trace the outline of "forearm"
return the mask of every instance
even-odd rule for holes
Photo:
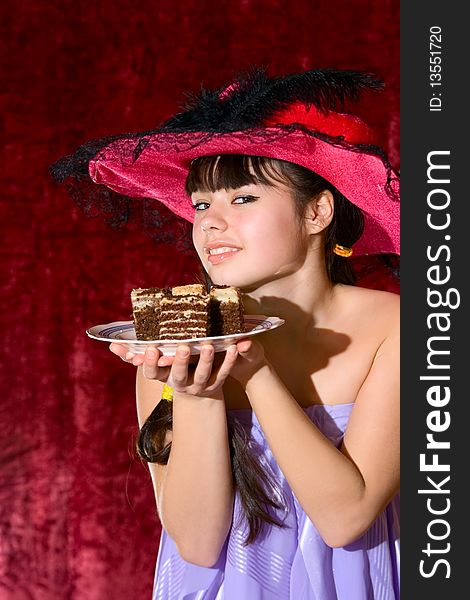
[[[181,555],[191,562],[211,563],[216,560],[231,525],[233,501],[233,489],[225,405],[224,401],[205,398],[198,398],[183,394],[175,394],[173,405],[173,422],[172,445],[170,457],[162,484],[159,500],[159,509],[163,525],[177,545]]]
[[[359,536],[368,526],[375,516],[373,507],[368,504],[367,491],[363,477],[352,461],[333,445],[311,421],[286,388],[277,375],[269,365],[264,365],[246,384],[246,393],[267,439],[274,456],[300,503],[327,543],[331,545],[344,545]]]

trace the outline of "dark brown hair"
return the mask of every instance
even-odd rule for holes
[[[193,161],[186,183],[186,191],[189,195],[196,191],[216,191],[222,189],[235,189],[253,183],[272,185],[278,182],[287,184],[292,191],[296,205],[299,224],[304,217],[307,204],[325,190],[330,190],[334,199],[334,217],[325,231],[325,258],[328,275],[333,283],[355,284],[355,274],[347,259],[332,253],[335,243],[350,247],[360,238],[365,223],[361,210],[354,205],[326,180],[308,169],[291,163],[270,158],[238,155],[199,157]],[[270,508],[276,510],[286,509],[285,500],[273,477],[263,469],[250,447],[246,430],[237,419],[230,416],[228,420],[229,441],[234,484],[239,492],[241,504],[248,526],[248,533],[244,544],[250,544],[259,536],[265,524],[283,527],[283,522],[275,516]],[[172,403],[161,399],[142,427],[137,440],[137,451],[144,461],[167,464],[171,449],[171,443],[165,444],[166,432],[172,429]]]

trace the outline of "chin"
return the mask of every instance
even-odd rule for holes
[[[211,274],[209,274],[209,276],[213,284],[218,286],[227,285],[237,287],[242,287],[239,283],[238,278],[230,277],[219,276]]]
[[[241,288],[246,285],[246,277],[242,277],[228,273],[223,273],[212,270],[206,270],[211,280],[214,285],[227,285]]]
[[[229,274],[215,273],[211,272],[213,273],[208,273],[211,280],[214,285],[227,285],[236,287],[243,291],[247,290],[254,290],[261,285],[264,281],[260,281],[259,277],[250,278],[246,273],[242,276],[239,274]]]

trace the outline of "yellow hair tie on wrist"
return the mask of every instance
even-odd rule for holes
[[[345,257],[350,257],[353,253],[353,248],[344,246],[337,244],[336,243],[333,249],[333,253],[337,254],[338,256]]]
[[[173,388],[170,386],[166,384],[165,383],[162,392],[161,399],[168,400],[166,401],[172,402],[173,400]]]

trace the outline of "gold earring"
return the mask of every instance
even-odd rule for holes
[[[338,256],[345,257],[350,257],[353,253],[353,249],[350,247],[344,246],[337,244],[336,243],[333,249],[333,253],[337,254]]]

